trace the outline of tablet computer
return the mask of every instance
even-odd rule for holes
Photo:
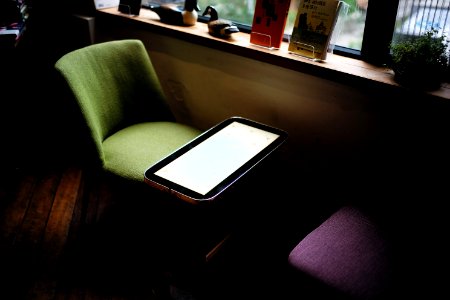
[[[187,144],[183,146],[147,169],[144,178],[145,182],[154,187],[169,192],[182,199],[191,202],[211,200],[215,198],[284,142],[288,136],[287,132],[252,120],[240,117],[231,117],[208,130]]]

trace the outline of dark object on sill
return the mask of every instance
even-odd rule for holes
[[[140,12],[141,6],[141,0],[120,0],[120,2],[118,8],[118,9],[120,12],[125,14],[138,16]]]
[[[0,3],[0,27],[7,26],[11,24],[12,23],[20,22],[22,18],[20,11],[20,7],[16,1],[6,0],[7,1],[3,0]]]
[[[435,90],[440,88],[443,80],[443,76],[438,71],[429,69],[421,69],[419,68],[414,71],[404,71],[400,69],[393,67],[394,75],[394,80],[399,84],[405,87],[413,89],[418,89],[426,91],[430,91]]]
[[[448,71],[449,56],[448,49],[448,42],[445,35],[438,36],[438,31],[432,28],[420,36],[396,43],[391,43],[392,57],[391,66],[395,74],[393,79],[402,85],[410,88],[426,90],[434,90],[439,88],[444,80],[446,72]]]
[[[152,5],[146,6],[151,10],[155,12],[160,17],[160,21],[167,24],[182,26],[192,26],[196,24],[198,16],[197,11],[200,11],[200,8],[198,7],[197,0],[186,0],[183,8],[178,5],[172,4]]]
[[[229,38],[232,33],[240,32],[236,25],[234,25],[231,21],[218,18],[218,14],[214,6],[208,6],[205,10],[202,15],[203,16],[209,15],[210,17],[208,24],[208,30],[211,35],[224,38]]]

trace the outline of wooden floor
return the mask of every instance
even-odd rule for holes
[[[279,188],[287,185],[276,181],[269,174],[277,174],[278,180],[285,181],[278,173],[262,169],[255,172],[264,176],[249,177],[232,187],[225,199],[213,205],[197,206],[170,199],[146,185],[127,184],[113,179],[97,169],[78,163],[65,162],[56,164],[44,163],[4,169],[0,181],[0,269],[2,276],[0,283],[0,299],[81,299],[217,300],[266,298],[287,300],[294,299],[295,291],[309,287],[308,281],[293,282],[286,265],[288,253],[299,240],[328,216],[336,208],[324,206],[323,199],[334,199],[303,179],[301,197]],[[400,229],[394,232],[399,240],[413,241],[414,248],[408,247],[404,261],[415,287],[424,286],[419,290],[424,294],[442,290],[444,277],[435,272],[447,257],[446,248],[441,245],[434,247],[447,233],[445,210],[434,211],[434,206],[428,209],[421,205],[418,219],[407,210],[403,215]],[[206,261],[208,252],[229,233],[229,238],[210,260]],[[433,210],[433,219],[425,217],[428,210]],[[414,263],[410,264],[410,254],[414,253]],[[306,192],[308,185],[313,192]],[[332,189],[333,197],[338,189]]]
[[[173,212],[178,203],[169,205],[171,213],[163,215],[160,204],[149,204],[145,196],[129,187],[119,187],[100,171],[81,166],[75,163],[46,166],[31,166],[9,169],[0,180],[0,262],[3,279],[0,283],[0,299],[228,299],[237,297],[237,293],[250,295],[278,293],[273,278],[281,278],[277,263],[268,257],[279,257],[281,267],[286,257],[283,249],[267,246],[274,245],[270,237],[281,237],[272,232],[273,226],[248,225],[245,229],[241,228],[225,244],[213,260],[203,265],[204,255],[234,227],[214,227],[220,220],[213,212],[206,221],[193,214],[186,218],[186,207],[182,205]],[[223,216],[234,221],[237,217],[220,207]],[[206,235],[219,228],[217,236]],[[191,232],[206,234],[196,235],[197,240],[192,238]],[[200,241],[203,246],[191,246]],[[258,210],[253,210],[253,215],[258,216]],[[198,291],[194,298],[192,290]],[[177,232],[177,237],[172,236],[172,232]],[[206,208],[217,212],[216,208]]]
[[[108,299],[112,296],[102,290],[90,286],[89,280],[101,279],[107,272],[103,270],[95,276],[96,263],[100,263],[102,257],[109,256],[108,253],[96,253],[99,257],[92,257],[92,262],[87,263],[88,256],[73,261],[75,251],[86,251],[80,241],[86,238],[85,232],[97,227],[106,216],[108,210],[112,209],[115,200],[109,189],[102,181],[100,176],[96,178],[81,167],[73,166],[61,166],[48,168],[17,168],[2,178],[0,193],[1,217],[0,238],[2,272],[7,278],[1,282],[2,286],[0,298],[7,299],[64,299],[68,298],[83,299]],[[151,299],[152,291],[150,286],[145,292]],[[102,250],[95,249],[96,245],[86,245],[97,252]]]

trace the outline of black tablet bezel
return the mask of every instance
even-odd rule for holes
[[[232,184],[246,173],[269,154],[281,145],[287,139],[288,135],[286,131],[242,117],[232,117],[225,120],[203,133],[199,136],[150,167],[145,171],[144,180],[148,184],[161,190],[166,191],[180,198],[189,202],[209,201],[214,199]],[[278,137],[271,143],[254,156],[207,193],[203,195],[185,187],[161,177],[155,174],[158,170],[181,156],[218,132],[233,122],[237,122],[276,134]]]

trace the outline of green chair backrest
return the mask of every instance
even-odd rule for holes
[[[92,45],[67,53],[56,62],[55,68],[64,78],[78,103],[84,116],[98,152],[99,158],[103,160],[102,142],[111,134],[129,125],[146,121],[173,120],[173,116],[166,104],[164,95],[158,78],[144,44],[139,40],[116,40]]]

